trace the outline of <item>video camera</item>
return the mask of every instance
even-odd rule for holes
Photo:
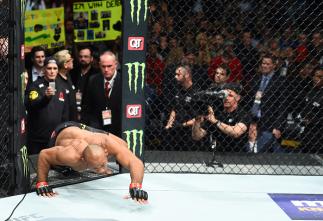
[[[209,88],[209,89],[201,91],[194,93],[192,97],[190,102],[192,103],[193,108],[195,111],[194,115],[196,116],[201,115],[207,115],[208,113],[208,106],[212,106],[213,103],[217,101],[222,103],[223,100],[228,96],[228,92],[224,90],[218,90],[218,88]]]

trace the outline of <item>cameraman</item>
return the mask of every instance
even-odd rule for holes
[[[248,140],[248,135],[247,131],[248,127],[250,121],[248,115],[238,108],[238,104],[241,98],[240,94],[241,92],[241,85],[234,83],[228,83],[222,86],[227,95],[224,99],[222,107],[216,107],[208,106],[208,113],[206,116],[200,115],[195,118],[192,129],[192,138],[195,140],[200,140],[208,134],[211,134],[213,142],[216,146],[216,151],[235,152],[239,152],[243,150]]]

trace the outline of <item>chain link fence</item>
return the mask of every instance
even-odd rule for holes
[[[9,147],[9,133],[8,129],[9,115],[9,104],[10,100],[9,93],[9,68],[8,57],[9,50],[8,46],[9,34],[9,24],[8,24],[10,12],[9,9],[9,0],[2,0],[0,3],[1,7],[0,8],[0,74],[0,123],[1,121],[0,130],[0,196],[8,196],[9,192],[10,182],[12,176],[10,168],[9,170],[11,162],[9,162],[9,156],[10,152]]]
[[[322,129],[323,81],[322,65],[323,61],[322,46],[322,1],[289,1],[221,0],[217,1],[197,0],[179,0],[173,1],[164,0],[160,1],[149,1],[149,36],[147,48],[147,71],[145,153],[146,172],[187,172],[212,173],[323,175],[322,162],[323,142],[321,134]]]
[[[282,1],[228,0],[163,0],[161,1],[149,1],[148,22],[148,37],[146,69],[147,73],[146,96],[145,163],[146,172],[265,174],[322,175],[322,92],[322,14],[323,2],[316,0]],[[0,127],[0,196],[7,196],[11,185],[9,140],[8,123],[10,114],[8,45],[9,35],[9,0],[0,0],[0,71],[0,119],[2,123]],[[65,182],[78,182],[79,175],[70,180]],[[93,174],[85,175],[82,179],[93,178]],[[49,177],[55,182],[56,173]],[[62,184],[57,181],[56,185]]]

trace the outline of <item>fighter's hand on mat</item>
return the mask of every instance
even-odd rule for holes
[[[96,173],[104,175],[108,175],[106,176],[111,175],[113,174],[113,171],[111,169],[107,168],[100,168],[96,170]]]
[[[47,182],[37,182],[36,187],[36,191],[37,195],[39,195],[45,197],[52,197],[56,195],[57,193],[53,191],[53,190],[50,186],[49,187]]]
[[[147,204],[148,202],[148,193],[146,191],[142,190],[142,185],[138,183],[131,183],[129,189],[129,194],[131,195],[125,198],[130,198],[136,201],[141,204]]]

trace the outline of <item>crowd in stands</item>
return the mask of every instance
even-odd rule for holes
[[[226,83],[237,83],[242,86],[240,106],[251,115],[249,134],[249,143],[246,149],[242,148],[238,151],[248,151],[255,152],[276,151],[281,152],[298,150],[304,128],[310,130],[308,124],[303,125],[304,120],[300,113],[307,102],[305,98],[311,91],[316,90],[322,91],[322,86],[313,85],[314,74],[322,72],[323,59],[322,46],[323,41],[321,30],[314,27],[313,23],[320,21],[310,16],[313,20],[306,27],[299,18],[309,19],[303,12],[295,18],[288,18],[281,20],[285,15],[274,12],[278,8],[281,13],[285,6],[277,4],[266,9],[274,14],[267,13],[263,10],[255,11],[256,5],[261,4],[254,1],[232,1],[227,9],[224,2],[202,1],[164,1],[152,1],[150,6],[149,35],[149,47],[147,53],[147,80],[148,86],[154,89],[157,96],[155,104],[150,105],[152,116],[160,120],[160,113],[164,118],[164,125],[166,129],[170,128],[170,121],[183,135],[186,127],[178,128],[183,122],[175,122],[179,117],[177,112],[174,116],[174,107],[183,109],[181,113],[187,117],[188,107],[173,102],[179,99],[185,100],[188,96],[183,96],[183,85],[178,80],[177,68],[184,64],[188,64],[193,86],[184,92],[189,94],[191,90],[205,90],[215,84],[217,69],[225,64],[228,68],[229,73]],[[322,118],[319,117],[315,125],[307,135],[309,139],[313,139],[317,147],[308,147],[306,151],[323,151],[317,138],[313,137],[315,132],[322,129]],[[316,97],[314,106],[319,105],[315,114],[322,117],[322,99]],[[255,101],[259,103],[262,114],[252,113]],[[317,11],[318,4],[313,3],[304,7]],[[183,140],[188,141],[186,145],[191,146],[190,140],[183,136]],[[171,146],[179,142],[177,138]],[[269,79],[267,83],[262,83],[266,81],[267,75]],[[171,140],[167,138],[166,145]],[[188,118],[194,119],[193,115]],[[272,140],[278,144],[273,144]]]
[[[195,141],[205,137],[205,132],[210,132],[213,144],[219,135],[227,138],[232,149],[224,145],[221,151],[250,152],[254,153],[272,151],[276,152],[299,151],[301,146],[303,152],[322,152],[322,137],[318,132],[322,131],[323,83],[322,74],[323,58],[322,48],[323,42],[321,30],[304,28],[304,24],[298,26],[299,16],[293,24],[290,19],[276,24],[272,14],[258,15],[253,5],[260,4],[253,1],[237,1],[228,7],[218,1],[150,1],[148,21],[148,35],[146,70],[147,99],[151,99],[147,108],[148,118],[163,124],[162,128],[153,128],[147,135],[148,139],[158,136],[162,143],[162,150],[182,141],[181,146],[191,151]],[[59,85],[65,84],[65,92],[69,92],[67,98],[72,94],[71,105],[68,109],[72,113],[68,119],[88,123],[82,116],[84,106],[88,111],[91,99],[81,99],[84,104],[80,105],[80,92],[84,96],[92,93],[95,89],[93,85],[95,76],[108,68],[101,63],[103,49],[110,49],[112,54],[108,55],[113,74],[119,72],[118,60],[122,59],[120,39],[109,43],[100,43],[100,48],[93,44],[89,47],[76,47],[73,43],[73,24],[71,18],[66,20],[66,34],[68,41],[67,47],[71,52],[62,62],[58,58],[61,51],[53,54],[58,66],[58,76],[63,76]],[[216,98],[205,106],[195,106],[187,100],[197,92],[210,90],[214,91],[225,90],[226,98]],[[103,93],[106,81],[118,82],[116,77],[107,80],[99,79],[95,80]],[[99,119],[106,123],[111,117],[110,107]],[[206,108],[204,116],[195,110],[200,108]],[[33,64],[37,70],[37,57],[33,54]],[[240,136],[244,143],[238,142],[240,149],[234,143]],[[109,95],[103,96],[108,98],[106,106],[111,107]],[[93,83],[91,91],[84,85]],[[32,94],[26,94],[26,99],[30,98]],[[192,138],[193,127],[196,132]],[[268,11],[274,11],[277,5]],[[243,128],[236,129],[236,124]],[[76,68],[73,67],[73,57]],[[279,16],[278,11],[273,14]],[[34,79],[31,74],[29,80]]]

